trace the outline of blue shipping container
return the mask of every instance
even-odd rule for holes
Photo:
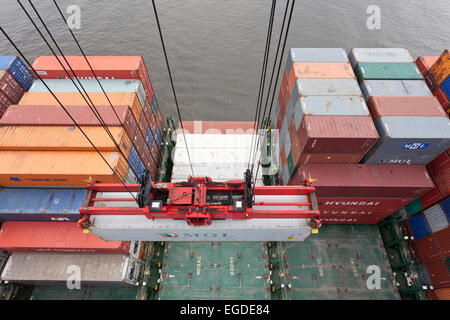
[[[8,70],[24,89],[28,91],[32,85],[35,79],[30,70],[24,64],[19,57],[15,56],[0,56],[0,69],[4,70]]]
[[[147,128],[146,138],[146,142],[148,146],[148,147],[150,151],[153,143],[154,138],[153,140],[153,134],[151,130],[149,129],[151,128]]]
[[[139,156],[139,155],[135,147],[136,146],[132,146],[130,153],[129,160],[128,158],[131,167],[136,174],[138,175],[138,179],[141,180],[143,174],[145,169],[145,167]]]
[[[409,219],[408,222],[414,237],[416,240],[422,238],[426,236],[431,232],[429,227],[423,214],[419,214]]]
[[[450,197],[446,198],[448,199],[443,200],[440,204],[450,224]]]
[[[443,91],[447,97],[448,98],[450,99],[450,74],[441,84],[440,86]]]
[[[80,219],[79,209],[82,205],[86,192],[85,188],[6,188],[0,191],[0,221],[61,221],[74,222]]]
[[[158,127],[156,127],[155,140],[157,144],[159,150],[161,147],[162,139],[160,131]]]

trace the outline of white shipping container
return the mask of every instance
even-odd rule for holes
[[[414,62],[414,61],[407,48],[353,48],[350,52],[348,57],[353,68],[360,62],[403,62],[410,63]]]
[[[358,83],[355,79],[314,79],[300,78],[296,80],[292,93],[291,98],[293,94],[295,103],[298,96],[362,96],[361,90]]]
[[[13,253],[9,258],[1,275],[1,279],[5,281],[29,284],[65,284],[72,279],[75,270],[79,270],[81,278],[81,286],[90,285],[137,285],[137,280],[143,269],[143,262],[127,255],[101,254],[58,254],[36,253]]]
[[[437,204],[423,211],[427,221],[430,228],[433,233],[444,229],[449,226],[449,223],[445,214],[440,204]]]

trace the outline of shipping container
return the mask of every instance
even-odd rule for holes
[[[436,62],[432,65],[429,72],[433,75],[437,82],[437,84],[441,84],[450,74],[450,56],[449,49],[446,49],[440,56]]]
[[[91,181],[95,181],[105,183],[119,183],[118,179],[111,169],[97,152],[80,151],[1,151],[0,156],[0,185],[5,186],[84,186]],[[101,152],[103,156],[115,172],[122,180],[126,179],[128,171],[128,165],[124,158],[117,152]]]
[[[46,86],[48,86],[52,92],[79,92],[78,90],[84,93],[85,90],[88,93],[92,92],[103,93],[103,89],[106,93],[117,92],[132,92],[136,93],[142,106],[144,106],[147,98],[146,93],[141,81],[137,79],[99,79],[101,86],[98,84],[97,79],[80,79],[76,80],[66,79],[47,79],[43,80],[36,80],[28,92],[49,92]],[[74,84],[75,81],[76,87]]]
[[[361,90],[363,94],[366,101],[373,96],[433,96],[425,81],[421,80],[366,80],[361,83]]]
[[[441,88],[436,88],[438,89],[433,90],[433,95],[437,98],[443,109],[450,118],[450,103],[449,99],[446,94],[445,94]]]
[[[442,208],[439,204],[437,204],[423,211],[424,214],[432,232],[436,232],[444,229],[448,227],[449,223],[445,214]]]
[[[416,65],[413,63],[369,63],[365,62],[363,63],[359,63],[355,68],[355,74],[359,82],[361,82],[364,80],[386,80],[390,79],[409,80],[423,80],[423,76]]]
[[[392,116],[442,116],[446,117],[446,113],[443,110],[438,100],[434,97],[429,96],[427,97],[395,97],[373,96],[367,101],[367,105],[375,122],[379,117]]]
[[[63,126],[2,126],[0,129],[0,150],[21,151],[37,151],[41,150],[50,151],[96,151],[92,145],[77,127]],[[83,126],[81,128],[99,151],[120,151],[103,127]],[[128,157],[132,144],[130,139],[122,127],[110,127],[109,131],[126,158]]]
[[[423,261],[429,272],[430,278],[435,289],[444,288],[448,288],[450,285],[450,272],[446,264],[445,260],[441,257],[442,258],[436,258]]]
[[[430,191],[425,194],[419,198],[421,206],[421,209],[425,209],[439,202],[442,198],[442,197],[438,189],[438,188],[435,187]]]
[[[12,102],[1,90],[0,93],[0,118],[1,118],[3,114],[7,111],[8,107],[12,104]]]
[[[431,231],[427,223],[424,215],[423,214],[419,214],[409,219],[408,220],[408,224],[411,230],[413,237],[417,240],[423,238],[428,235],[429,235]],[[418,254],[417,251],[416,254]]]
[[[87,190],[80,188],[71,189],[63,188],[2,188],[0,191],[0,221],[69,221],[78,221],[80,218],[79,209],[82,205]]]
[[[447,258],[450,257],[450,226],[446,228],[441,230],[434,233],[434,236],[443,257]]]
[[[136,94],[132,92],[112,92],[107,95],[113,105],[128,105],[131,109],[135,118],[136,122],[139,120],[142,112],[142,107]],[[57,100],[48,92],[26,92],[18,104],[21,105],[31,105],[60,106]],[[80,93],[70,92],[56,92],[55,94],[63,105],[88,105]],[[90,99],[95,106],[99,105],[110,106],[107,97],[102,93],[92,93],[88,92]],[[107,110],[107,112],[111,112],[111,110]]]
[[[351,197],[398,198],[413,199],[426,193],[434,187],[433,183],[424,166],[416,165],[375,165],[353,164],[309,164],[302,165],[294,176],[292,185],[301,185],[306,179],[313,178],[313,185],[316,189],[316,197]]]
[[[450,221],[450,198],[447,198],[440,203],[440,204],[448,220]]]
[[[429,172],[432,177],[436,177],[443,174],[444,171],[450,169],[450,156],[447,152],[447,150],[437,156],[434,160],[427,164],[427,168]]]
[[[429,72],[424,76],[424,80],[427,85],[428,85],[429,89],[433,92],[439,88],[439,86],[436,80],[433,75]]]
[[[2,280],[14,283],[64,285],[67,283],[68,273],[76,271],[75,266],[82,270],[80,282],[82,287],[96,285],[137,285],[138,280],[140,275],[143,270],[143,262],[130,256],[117,254],[63,254],[41,253],[21,253],[17,252],[11,254],[1,275]]]
[[[93,79],[94,75],[91,69],[93,69],[97,78],[104,79],[140,79],[144,86],[148,99],[152,98],[154,93],[143,58],[140,56],[87,56],[89,65],[83,56],[65,56],[69,64],[75,75],[71,72],[69,67],[61,57],[58,57],[71,77],[77,77],[81,79]],[[33,63],[33,67],[40,76],[45,79],[51,79],[68,78],[66,73],[57,59],[53,56],[39,56]]]
[[[344,215],[321,215],[320,221],[324,224],[351,224],[349,225],[363,224],[372,225],[377,224],[381,221],[387,217],[385,216],[375,216],[377,215],[369,216]]]
[[[416,255],[419,257],[420,261],[427,261],[431,259],[440,258],[442,257],[440,249],[436,240],[433,234],[431,234],[422,238],[413,240],[415,241]]]
[[[378,118],[375,123],[380,138],[363,160],[366,163],[379,163],[380,158],[393,159],[397,156],[401,156],[401,160],[408,160],[407,164],[427,164],[438,155],[450,147],[450,120],[446,117],[420,117],[404,116],[402,117],[390,116]]]
[[[29,90],[35,79],[31,72],[22,61],[19,57],[15,56],[0,56],[0,70],[7,70],[16,80],[21,86],[25,90]]]
[[[307,63],[303,62],[296,62],[291,66],[291,70],[289,74],[288,83],[290,89],[290,93],[292,93],[293,87],[296,79],[306,78],[315,79],[356,79],[355,75],[350,64],[347,62],[336,63],[320,62]]]
[[[379,138],[377,132],[370,116],[304,116],[298,130],[299,148],[302,153],[359,153],[363,156],[376,143]]]
[[[292,65],[292,63],[297,62],[331,62],[344,63],[349,61],[346,53],[343,48],[291,48],[288,55],[287,64],[285,68],[288,76]]]
[[[416,273],[417,271],[418,279],[419,281],[422,286],[431,287],[432,287],[431,279],[430,278],[427,270],[425,266],[423,265],[416,265],[415,267]]]
[[[301,96],[361,96],[361,90],[358,83],[355,79],[297,79],[295,82],[294,88],[291,88],[291,99],[295,99],[295,101]]]
[[[105,241],[90,233],[83,233],[81,228],[74,222],[17,222],[9,221],[3,223],[0,230],[0,249],[9,252],[25,252],[48,253],[97,253],[120,254],[130,254],[130,242],[122,241]]]
[[[448,99],[449,96],[450,98],[450,76],[449,76],[441,83],[440,87]]]
[[[423,75],[425,76],[426,74],[434,63],[436,62],[439,57],[440,56],[419,56],[416,60],[416,64]]]
[[[0,70],[0,92],[1,92],[9,98],[13,104],[15,104],[19,102],[24,92],[24,90],[20,85],[14,78],[10,73],[4,70]]]
[[[349,53],[349,61],[354,69],[358,63],[365,62],[371,63],[374,62],[389,62],[393,63],[395,62],[400,63],[404,62],[407,63],[411,63],[414,61],[407,48],[352,48]]]
[[[412,200],[411,199],[399,198],[374,198],[369,196],[367,197],[356,198],[342,197],[317,197],[318,205],[322,215],[324,213],[336,211],[351,211],[364,212],[379,216],[392,214]]]
[[[448,288],[443,288],[434,290],[434,294],[435,294],[438,300],[450,300],[450,287],[446,287]]]
[[[328,163],[330,164],[351,163],[355,164],[360,162],[364,155],[365,154],[359,153],[339,153],[319,154],[315,154],[301,153],[299,157],[294,164],[294,166],[298,166],[300,164],[309,164],[307,163],[316,164],[322,163],[324,164]],[[298,154],[294,149],[294,143],[291,150],[293,154]]]
[[[300,98],[296,101],[294,111],[295,127],[298,129],[302,120],[303,116],[320,116],[324,115],[331,116],[348,116],[352,115],[359,116],[364,116],[370,114],[366,104],[362,97],[347,96],[305,96]],[[441,109],[440,105],[438,103],[439,109]]]

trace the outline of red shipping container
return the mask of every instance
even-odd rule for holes
[[[424,265],[425,265],[428,271],[432,284],[435,289],[442,288],[450,287],[450,274],[444,259],[442,258],[437,258],[424,261]]]
[[[421,261],[425,261],[436,258],[440,258],[442,257],[440,249],[436,240],[432,234],[429,235],[423,238],[416,240],[414,240],[415,242],[416,253]]]
[[[435,177],[433,177],[433,179],[440,193],[442,198],[445,198],[450,195],[450,168],[444,170],[441,174]]]
[[[311,178],[316,189],[316,193],[317,197],[348,197],[361,198],[365,197],[388,198],[405,198],[410,199],[419,197],[432,189],[434,185],[425,167],[421,165],[355,164],[307,164],[301,166],[298,171],[294,174],[293,181],[293,185],[299,185],[307,179]]]
[[[280,159],[282,166],[283,164],[283,167],[286,162],[286,153],[285,146],[284,143],[280,151]]]
[[[439,191],[435,186],[434,188],[420,197],[420,201],[422,206],[422,209],[425,209],[439,202],[442,198],[442,197]]]
[[[439,87],[436,80],[432,74],[428,72],[424,77],[424,79],[430,90],[433,91],[437,88]]]
[[[450,301],[450,287],[445,287],[447,288],[444,288],[433,290],[433,294],[429,296],[432,298],[436,297],[435,298],[435,300],[443,300]]]
[[[303,153],[320,153],[324,154],[329,153],[358,153],[364,156],[378,140],[379,136],[372,120],[370,116],[304,116],[300,125],[298,132],[299,146]]]
[[[12,102],[1,90],[0,93],[0,117],[6,112],[8,108],[12,103]]]
[[[279,114],[279,118],[283,119],[286,112],[288,103],[290,99],[290,88],[289,88],[287,76],[286,71],[284,71],[279,93],[278,100]]]
[[[0,70],[0,91],[1,91],[11,100],[13,104],[15,104],[19,102],[24,92],[24,90],[11,74],[8,71],[4,70]]]
[[[371,212],[372,214],[379,215],[391,214],[403,207],[414,199],[396,198],[374,198],[370,197],[364,198],[350,198],[328,197],[317,197],[318,204],[320,212],[329,211],[340,211],[344,210],[350,211]]]
[[[151,102],[153,95],[153,90],[143,58],[140,56],[86,56],[97,77],[101,79],[141,79],[148,98]],[[50,79],[67,78],[67,74],[54,56],[39,56],[33,63],[33,67],[40,76],[45,79]],[[83,56],[65,56],[68,62],[78,78],[87,79],[93,78],[94,76],[88,64]],[[62,57],[58,57],[70,75],[75,77]]]
[[[9,221],[4,222],[0,230],[0,249],[10,252],[73,253],[97,253],[120,254],[127,254],[130,249],[130,242],[126,241],[105,241],[91,233],[83,233],[76,223],[68,222],[22,222]]]
[[[446,258],[450,257],[450,227],[448,227],[444,229],[434,233],[434,236],[439,247],[441,252],[442,256]]]
[[[427,97],[414,97],[410,96],[406,97],[381,97],[373,96],[366,102],[374,121],[383,116],[447,116],[436,97],[431,96]]]
[[[157,125],[156,120],[152,111],[152,107],[151,104],[147,98],[144,105],[143,113],[145,114],[147,122],[154,136],[154,133],[155,135]]]
[[[360,162],[364,155],[360,154],[346,153],[322,154],[312,154],[302,153],[293,166],[297,167],[303,164],[309,164],[307,163],[316,164],[341,164],[345,163],[352,164],[356,164]]]
[[[437,88],[433,90],[433,95],[437,98],[443,109],[447,114],[447,115],[450,114],[450,103],[449,99],[441,88]]]
[[[416,64],[423,75],[425,76],[426,74],[434,63],[438,60],[439,56],[419,56],[416,60]]]
[[[440,154],[427,165],[427,168],[431,176],[434,177],[439,175],[443,173],[444,170],[450,168],[450,156],[448,152],[449,148],[447,150]]]

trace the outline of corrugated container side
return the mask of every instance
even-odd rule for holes
[[[440,203],[440,204],[448,220],[450,221],[450,198],[447,198]]]
[[[424,76],[428,72],[432,65],[436,62],[439,57],[440,56],[419,56],[416,60],[416,64],[421,72]]]
[[[446,288],[438,289],[434,290],[434,294],[435,294],[438,300],[450,300],[450,287]]]
[[[422,80],[366,80],[361,83],[361,90],[363,94],[366,101],[372,96],[432,96],[432,94],[426,83]]]
[[[422,206],[422,209],[425,209],[439,202],[442,198],[438,189],[436,187],[422,196],[420,198],[420,202]]]
[[[441,89],[447,97],[447,98],[450,97],[450,76],[449,76],[441,83],[440,87]]]
[[[71,253],[99,253],[122,254],[128,254],[130,250],[130,242],[114,241],[105,241],[90,233],[83,233],[77,223],[65,222],[10,222],[3,222],[0,232],[0,248],[9,252],[38,252]]]
[[[287,61],[286,68],[285,67],[288,76],[293,62],[347,62],[349,61],[345,51],[343,48],[291,48],[288,55]]]
[[[450,56],[449,49],[446,49],[440,56],[436,62],[434,63],[430,69],[430,73],[434,76],[437,81],[438,84],[440,84],[449,76],[450,72]]]
[[[442,256],[446,258],[450,257],[450,227],[448,227],[444,229],[436,232],[435,234],[434,232],[434,236],[440,249]]]
[[[375,165],[353,164],[307,164],[301,166],[298,171],[294,176],[294,184],[299,185],[308,178],[315,179],[313,183],[316,189],[316,193],[317,197],[356,197],[397,198],[414,199],[424,194],[433,188],[434,185],[424,166],[414,165]]]
[[[417,67],[414,63],[368,63],[359,63],[355,68],[355,73],[357,77],[359,82],[366,80],[381,80],[388,79],[411,80],[422,80],[423,76]]]
[[[449,118],[450,116],[450,103],[449,99],[446,95],[441,88],[437,88],[437,89],[433,91],[434,97],[435,95],[444,110]]]
[[[352,48],[349,53],[349,59],[353,68],[360,62],[412,62],[414,61],[407,48]]]
[[[24,90],[20,85],[14,78],[10,73],[4,70],[0,70],[0,91],[4,94],[10,99],[12,103],[16,103],[21,100],[20,99],[24,92]]]
[[[376,97],[373,96],[367,101],[367,105],[374,120],[376,120],[381,117],[388,116],[446,116],[438,100],[434,97]]]
[[[79,188],[75,189],[57,188],[5,188],[0,191],[0,221],[78,221],[80,217],[79,209],[82,205],[83,200],[85,196],[86,190]]]
[[[297,79],[294,87],[291,91],[291,95],[302,96],[361,96],[361,90],[358,83],[355,79]]]
[[[432,232],[436,232],[444,229],[448,227],[449,223],[445,214],[442,208],[439,204],[437,204],[427,209],[423,212],[426,218]]]
[[[408,220],[408,223],[413,235],[416,240],[420,239],[430,234],[431,231],[427,223],[424,215],[422,214],[418,214]]]
[[[424,265],[416,265],[415,268],[418,274],[418,278],[421,285],[429,287],[432,286],[430,277],[426,268]]]
[[[25,90],[29,90],[35,79],[31,72],[22,61],[19,57],[15,56],[0,56],[0,70],[7,70],[17,81]]]
[[[444,259],[442,258],[436,258],[425,261],[425,265],[429,272],[430,278],[435,289],[442,288],[446,288],[450,286],[450,274],[448,268]]]
[[[431,234],[422,238],[414,240],[415,242],[416,253],[421,261],[425,261],[436,258],[440,258],[441,254],[440,249],[436,240],[433,234]]]

